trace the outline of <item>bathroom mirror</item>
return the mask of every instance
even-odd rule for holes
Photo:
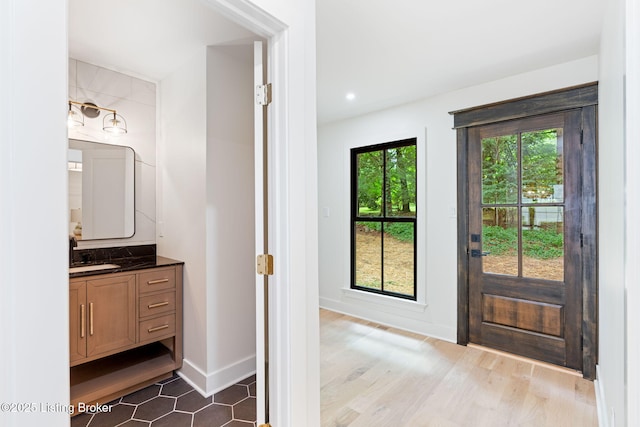
[[[131,147],[69,139],[68,171],[69,169],[69,234],[75,236],[77,240],[87,240],[125,238],[133,237],[135,230],[135,152]]]

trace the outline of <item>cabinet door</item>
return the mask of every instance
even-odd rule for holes
[[[88,324],[87,357],[110,352],[136,343],[136,308],[135,275],[130,275],[91,280],[87,281],[87,308]]]
[[[86,303],[86,282],[75,282],[70,284],[69,301],[70,337],[69,335],[70,349],[70,363],[86,357],[87,327],[87,321],[86,314],[87,310]]]

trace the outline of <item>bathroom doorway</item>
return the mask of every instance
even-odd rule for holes
[[[265,381],[267,361],[261,350],[265,343],[257,338],[265,329],[264,318],[256,312],[265,302],[257,295],[262,290],[255,282],[265,280],[256,274],[256,255],[265,251],[255,249],[263,241],[265,217],[253,207],[260,200],[275,197],[276,191],[265,191],[271,185],[254,182],[256,168],[270,163],[258,157],[254,141],[253,105],[255,101],[253,40],[262,40],[270,47],[279,43],[268,39],[279,31],[262,11],[249,19],[232,18],[236,10],[226,10],[204,26],[205,30],[226,33],[215,43],[199,45],[186,56],[169,55],[172,69],[165,69],[156,81],[157,93],[150,96],[157,100],[157,127],[156,146],[139,150],[138,168],[157,168],[154,183],[157,203],[156,234],[159,254],[185,261],[185,302],[184,313],[185,347],[182,374],[207,395],[254,370],[258,370],[258,422],[265,417]],[[153,62],[159,60],[149,55],[155,45],[153,40],[138,38],[150,33],[157,39],[172,33],[165,24],[156,31],[129,31],[126,24],[118,25],[116,19],[107,32],[116,36],[128,34],[128,45],[147,44],[148,50],[139,54]],[[201,26],[205,16],[228,7],[207,1],[198,17],[186,10],[202,6],[203,2],[183,3],[170,21],[178,27]],[[77,33],[73,26],[92,26],[100,7],[74,1],[70,5],[70,38]],[[84,61],[109,69],[131,70],[124,73],[148,76],[143,70],[135,71],[136,57],[129,57],[130,61],[120,65],[112,54],[115,47],[107,46],[99,59],[80,57]],[[168,13],[163,3],[152,8],[127,4],[127,15],[145,29],[148,21],[162,20]],[[135,138],[134,122],[130,118],[128,139]],[[271,342],[277,340],[276,321],[272,321]],[[70,43],[69,55],[80,55],[76,45]],[[269,305],[274,306],[281,296],[273,294]],[[278,345],[271,345],[271,352],[279,355]],[[269,75],[270,66],[263,66],[263,75]],[[264,47],[264,64],[269,64],[267,51]],[[136,124],[139,133],[144,116]],[[265,118],[260,118],[261,125],[269,121]],[[266,178],[273,179],[274,171]],[[261,111],[271,107],[260,106]]]

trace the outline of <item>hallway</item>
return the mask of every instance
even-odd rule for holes
[[[321,355],[321,425],[326,427],[453,426],[527,426],[536,427],[547,426],[580,427],[597,426],[597,417],[594,384],[574,372],[519,358],[502,355],[471,346],[467,347],[383,326],[330,311],[320,309]]]

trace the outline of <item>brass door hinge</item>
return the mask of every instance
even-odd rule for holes
[[[274,275],[273,260],[273,256],[269,254],[261,254],[257,256],[257,274],[264,275]]]
[[[264,424],[262,424],[258,427],[270,427],[272,426],[268,423]]]
[[[256,103],[259,105],[266,106],[270,104],[272,100],[272,85],[270,84],[260,85],[256,87]]]

